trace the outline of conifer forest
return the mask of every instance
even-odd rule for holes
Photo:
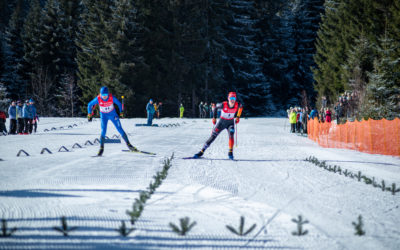
[[[163,103],[164,116],[176,116],[181,102],[189,116],[195,116],[199,102],[219,102],[225,100],[229,91],[237,91],[239,101],[244,104],[244,116],[259,116],[284,115],[290,106],[310,107],[333,106],[345,95],[353,96],[353,116],[359,118],[392,119],[400,115],[400,1],[396,0],[117,0],[0,0],[0,99],[5,110],[11,100],[34,99],[40,116],[85,116],[87,103],[98,95],[100,87],[106,85],[115,97],[125,96],[125,115],[129,117],[142,117],[146,115],[145,106],[150,98]]]

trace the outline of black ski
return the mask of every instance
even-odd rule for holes
[[[150,155],[157,155],[154,153],[145,151],[137,150],[133,151],[129,150],[121,150],[124,152],[139,153]]]

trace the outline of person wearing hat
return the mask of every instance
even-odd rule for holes
[[[17,126],[17,133],[21,135],[23,135],[22,134],[24,130],[24,126],[23,109],[22,103],[19,99],[17,102],[16,112]]]
[[[37,128],[37,122],[39,121],[36,108],[34,104],[35,103],[33,99],[32,98],[29,100],[31,112],[32,125],[30,127],[30,133],[35,132],[36,134]]]
[[[105,139],[107,128],[107,124],[109,120],[112,122],[126,143],[130,151],[138,151],[135,147],[131,145],[128,139],[127,135],[122,128],[120,120],[116,111],[113,104],[116,104],[120,111],[120,115],[122,118],[123,114],[122,105],[120,101],[111,94],[106,86],[102,86],[100,90],[100,94],[91,101],[88,105],[88,120],[91,121],[92,119],[92,108],[96,105],[98,105],[100,110],[101,127],[100,146],[99,153],[96,155],[101,156],[104,151],[104,147]]]
[[[200,152],[194,155],[193,158],[199,158],[203,155],[205,151],[217,137],[221,131],[227,129],[229,136],[229,148],[228,157],[233,160],[233,148],[234,142],[235,124],[239,123],[241,114],[243,109],[242,105],[236,101],[236,93],[231,91],[228,95],[228,100],[221,103],[216,104],[216,108],[221,107],[221,114],[218,123],[216,123],[217,114],[215,111],[213,117],[212,122],[215,126],[212,132],[211,136],[206,142]]]
[[[28,135],[30,130],[31,130],[32,121],[31,116],[32,118],[32,112],[30,106],[29,100],[26,100],[24,106],[23,105],[23,110],[24,126],[24,130],[23,134]]]
[[[149,102],[146,107],[147,115],[147,124],[148,126],[152,126],[152,121],[154,117],[155,111],[156,113],[155,108],[153,104],[153,100],[151,99],[150,98]]]
[[[10,107],[9,105],[8,113],[10,121],[9,134],[16,134],[17,130],[17,121],[16,117],[17,113],[16,108],[16,102],[14,101],[12,101]]]

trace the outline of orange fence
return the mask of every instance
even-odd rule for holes
[[[316,118],[313,120],[309,120],[307,125],[308,137],[317,142],[324,147],[352,149],[368,153],[400,156],[400,119],[398,118],[390,121],[385,119],[379,120],[374,120],[370,119],[366,121],[345,122],[345,124],[327,123],[320,123]]]

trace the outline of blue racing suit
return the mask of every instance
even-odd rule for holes
[[[127,136],[122,127],[120,120],[116,111],[113,104],[117,105],[120,111],[122,111],[122,106],[121,102],[110,94],[106,100],[103,100],[100,95],[93,99],[88,105],[88,114],[92,114],[92,109],[96,104],[99,105],[100,111],[101,127],[101,131],[100,144],[104,146],[105,134],[106,136],[107,126],[108,120],[111,120],[118,131],[121,135],[125,142],[129,143]]]

